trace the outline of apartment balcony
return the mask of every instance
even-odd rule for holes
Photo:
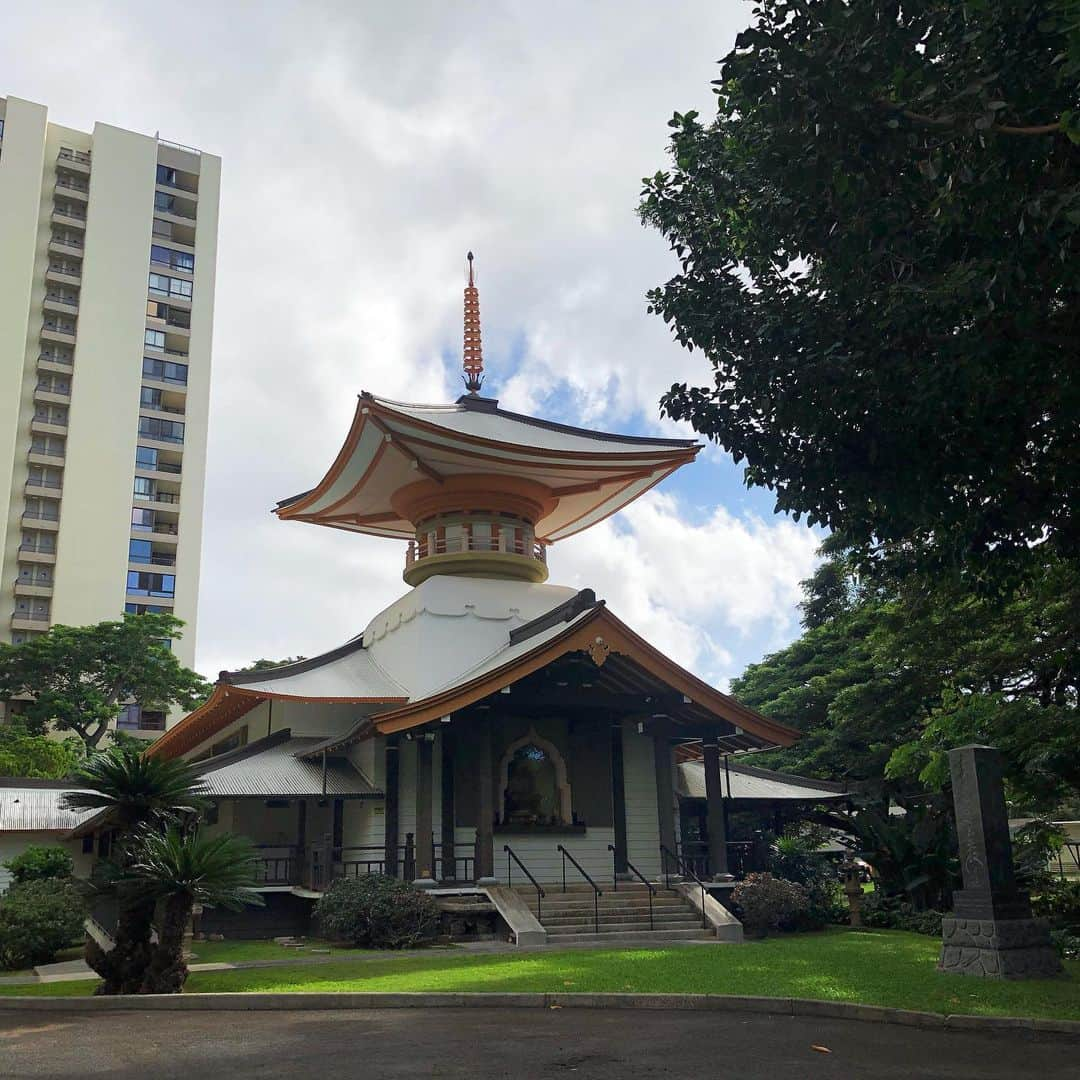
[[[177,185],[169,184],[158,181],[156,184],[156,191],[172,195],[181,195],[184,199],[195,203],[198,199],[198,192],[189,188]]]
[[[65,460],[66,454],[65,448],[57,447],[31,447],[27,457],[28,463],[34,465],[55,466]]]
[[[178,525],[169,523],[156,523],[150,530],[132,527],[131,534],[132,539],[146,540],[156,544],[162,544],[171,545],[174,549],[178,542]],[[171,554],[175,563],[175,551]]]
[[[89,191],[89,183],[80,177],[62,174],[58,176],[54,188],[54,195],[61,195],[66,198],[80,201],[84,203],[88,201]]]
[[[57,157],[57,167],[66,172],[88,177],[91,169],[91,156],[89,152],[80,151],[62,147],[59,151]]]
[[[50,239],[48,247],[49,253],[82,257],[84,253],[84,244],[81,238],[70,236],[55,236]]]
[[[155,405],[145,404],[140,405],[140,416],[151,418],[171,420],[186,415],[186,410],[183,406],[171,405],[164,403],[159,403]]]
[[[20,545],[18,549],[18,556],[20,561],[26,563],[33,563],[45,565],[54,565],[56,561],[56,555],[55,548],[45,548],[35,545]]]
[[[149,604],[169,608],[174,608],[175,599],[174,595],[164,595],[146,592],[131,592],[127,592],[125,602],[129,604]]]
[[[133,500],[136,509],[157,509],[175,512],[180,500],[179,493],[167,491],[155,491],[152,496],[145,497],[135,494]],[[142,470],[142,474],[149,475],[146,470]]]
[[[65,227],[86,230],[86,212],[77,212],[74,207],[54,207],[51,214],[52,223]]]
[[[35,416],[31,420],[31,430],[33,434],[64,436],[67,434],[67,418],[62,420],[58,417],[42,418]]]
[[[37,386],[34,391],[34,402],[65,405],[70,403],[70,389],[63,391],[57,389],[51,385]]]
[[[61,323],[47,319],[43,322],[40,337],[42,341],[73,346],[76,342],[75,329],[74,325]]]
[[[32,496],[43,496],[49,498],[59,498],[59,494],[62,489],[62,480],[43,477],[29,477],[24,485],[24,494]]]
[[[177,336],[181,338],[189,338],[191,333],[190,326],[190,318],[186,324],[171,318],[161,318],[147,314],[146,323],[147,329],[156,330],[164,330],[167,336]]]
[[[47,311],[64,315],[77,315],[79,308],[79,294],[48,290],[43,301],[43,308]]]
[[[46,271],[45,278],[48,284],[80,286],[82,278],[81,264],[69,263],[58,261],[50,264]]]
[[[22,524],[39,531],[57,532],[59,527],[59,515],[46,517],[42,511],[24,511],[21,517]]]
[[[12,612],[11,625],[12,630],[43,630],[48,628],[50,621],[50,615],[46,612],[17,611]]]
[[[159,461],[155,468],[144,467],[136,464],[135,469],[135,475],[157,481],[176,482],[182,471],[181,463],[163,462]]]
[[[14,595],[25,597],[51,597],[53,593],[53,580],[27,580],[20,578],[14,582]]]
[[[72,370],[73,362],[70,358],[58,358],[49,354],[43,354],[39,356],[37,367],[38,372],[42,374],[55,374],[70,375]]]
[[[150,555],[147,560],[131,558],[128,564],[129,570],[142,571],[149,569],[160,570],[164,568],[166,572],[176,566],[176,552],[171,552],[156,552]],[[138,539],[146,539],[146,536],[139,536]]]

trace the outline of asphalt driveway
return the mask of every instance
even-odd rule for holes
[[[189,1080],[299,1078],[467,1077],[526,1078],[577,1076],[592,1078],[664,1077],[763,1080],[970,1078],[997,1080],[1073,1078],[1080,1076],[1080,1042],[1031,1042],[1018,1035],[933,1031],[860,1022],[743,1014],[571,1009],[409,1009],[273,1012],[42,1013],[0,1010],[0,1077],[110,1078],[114,1080]]]

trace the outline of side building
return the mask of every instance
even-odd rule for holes
[[[57,624],[83,625],[142,611],[172,611],[188,625],[173,647],[184,664],[194,663],[210,375],[220,170],[219,157],[98,122],[90,134],[51,123],[43,105],[0,97],[0,641],[18,643]],[[154,735],[166,726],[166,716],[130,707],[118,722],[122,729]]]

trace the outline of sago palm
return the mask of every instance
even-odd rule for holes
[[[164,832],[146,828],[137,832],[134,857],[126,876],[141,893],[160,902],[162,911],[158,932],[158,942],[140,988],[143,993],[174,993],[180,991],[188,973],[182,954],[183,937],[195,903],[236,910],[248,905],[263,905],[263,898],[256,888],[256,857],[251,842],[229,834],[206,838],[197,831],[186,831],[174,824]]]
[[[207,805],[203,793],[203,785],[197,770],[185,761],[144,755],[134,748],[112,747],[106,751],[94,755],[75,774],[74,781],[89,790],[64,793],[63,802],[68,809],[108,811],[109,824],[125,832],[151,822],[165,820],[189,813],[197,813]]]

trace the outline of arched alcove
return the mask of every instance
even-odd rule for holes
[[[567,825],[572,823],[572,801],[565,760],[553,743],[538,734],[531,726],[527,733],[509,745],[501,759],[499,770],[502,805],[502,821],[508,825],[552,824]]]

